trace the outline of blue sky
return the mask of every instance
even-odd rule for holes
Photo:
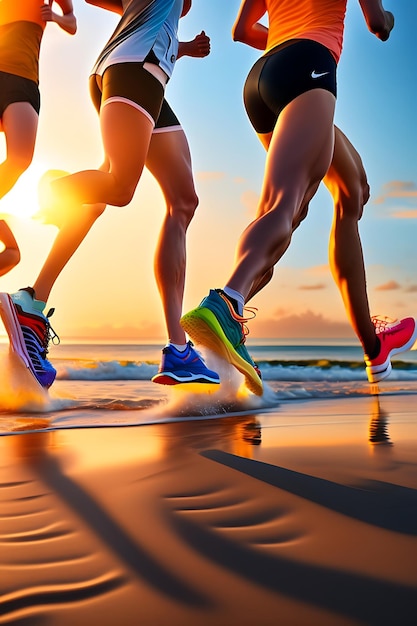
[[[417,313],[417,255],[416,250],[417,202],[417,48],[416,44],[417,2],[385,0],[384,6],[393,11],[397,22],[388,42],[383,43],[368,32],[357,0],[349,0],[343,52],[338,71],[338,100],[335,120],[361,153],[373,193],[360,226],[368,272],[369,294],[372,312],[397,317]],[[188,268],[185,309],[196,306],[210,287],[223,287],[233,262],[234,248],[239,234],[253,217],[262,181],[265,154],[245,115],[242,99],[243,81],[260,52],[231,40],[231,28],[240,4],[237,0],[194,0],[191,13],[180,22],[180,39],[189,40],[203,29],[211,38],[212,54],[205,59],[181,58],[167,87],[167,98],[181,120],[190,142],[200,206],[188,233]],[[131,334],[139,338],[164,335],[163,320],[152,269],[153,251],[165,206],[155,181],[145,172],[132,204],[125,209],[109,208],[58,281],[51,300],[61,334]],[[100,164],[101,146],[96,115],[88,96],[88,71],[117,21],[116,16],[74,0],[80,30],[72,39],[50,24],[44,38],[41,57],[42,109],[35,160],[25,186],[20,188],[36,203],[33,187],[37,175],[49,167],[74,171]],[[254,302],[259,309],[258,317],[251,325],[252,336],[314,335],[345,336],[350,333],[339,295],[329,273],[327,256],[328,236],[333,210],[327,190],[321,188],[312,203],[309,217],[295,234],[291,247],[278,266],[274,280]],[[32,282],[55,235],[53,227],[40,227],[22,218],[15,225],[23,246],[22,265],[3,279],[2,288],[13,290]],[[99,303],[111,289],[116,307],[100,308]],[[24,246],[35,231],[39,246],[36,255]],[[130,307],[117,307],[118,300],[124,297],[128,288]],[[22,207],[21,195],[9,196],[9,202]]]

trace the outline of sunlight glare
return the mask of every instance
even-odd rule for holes
[[[2,383],[0,389],[0,411],[25,411],[29,413],[44,411],[48,411],[49,401],[49,396],[47,390],[41,387],[35,380],[33,376],[23,364],[17,355],[10,349],[6,352],[3,350],[0,354],[0,374]]]
[[[38,187],[37,189],[40,209],[33,217],[44,224],[56,225],[59,228],[65,220],[68,214],[68,207],[65,202],[56,203],[51,192],[51,182],[59,178],[69,175],[69,172],[62,170],[55,170],[50,169],[43,173],[38,182]]]
[[[32,163],[30,167],[23,173],[11,191],[1,199],[1,213],[16,216],[20,218],[27,218],[31,217],[38,212],[39,208],[38,203],[38,184],[39,180],[46,168],[39,163]]]

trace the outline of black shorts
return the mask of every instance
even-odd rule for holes
[[[331,92],[336,98],[336,74],[337,64],[329,50],[323,45],[311,40],[298,39],[289,41],[275,48],[258,60],[251,69],[244,86],[244,102],[247,113],[252,124],[257,133],[264,134],[272,132],[274,128],[279,115],[286,105],[303,93],[316,88],[324,89]]]
[[[164,98],[162,105],[161,110],[155,125],[154,132],[166,132],[170,130],[181,130],[181,125],[177,117],[172,109],[166,100]]]
[[[141,111],[155,124],[160,112],[164,96],[164,88],[160,81],[143,67],[143,63],[133,62],[113,64],[104,71],[101,88],[97,81],[97,75],[91,75],[90,80],[90,96],[97,111],[108,102],[118,101],[126,103]]]
[[[40,108],[40,93],[37,83],[29,79],[13,74],[0,71],[0,118],[2,118],[5,110],[11,104],[19,102],[28,102],[39,115]]]

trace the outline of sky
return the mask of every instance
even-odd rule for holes
[[[391,37],[385,44],[368,32],[357,0],[348,0],[344,47],[338,71],[338,95],[335,122],[345,132],[362,156],[371,188],[371,199],[366,206],[360,228],[366,266],[371,313],[397,318],[417,314],[417,262],[416,239],[417,217],[417,48],[414,29],[417,18],[417,2],[385,0],[384,7],[394,13],[396,21]],[[180,23],[179,38],[187,42],[203,30],[211,37],[211,54],[205,59],[180,58],[165,94],[181,122],[191,147],[195,180],[200,203],[188,233],[188,261],[184,312],[198,305],[210,288],[223,287],[233,266],[235,245],[242,230],[253,219],[262,183],[265,154],[247,118],[242,101],[243,82],[260,52],[231,40],[231,29],[240,5],[239,0],[194,0],[192,10]],[[162,310],[153,273],[153,254],[166,206],[156,181],[145,171],[130,206],[122,208],[108,207],[55,284],[48,305],[56,309],[51,323],[62,339],[98,339],[143,341],[166,340]],[[79,30],[73,38],[49,23],[43,38],[40,63],[41,110],[36,150],[32,165],[9,194],[0,201],[0,213],[6,215],[19,243],[22,256],[21,264],[1,279],[0,291],[12,291],[33,283],[58,231],[29,218],[37,209],[37,182],[42,173],[51,168],[73,172],[97,167],[103,158],[97,115],[88,95],[88,74],[97,56],[118,21],[116,14],[73,0]],[[250,338],[354,338],[328,266],[328,240],[333,210],[329,194],[322,186],[311,203],[309,216],[295,233],[290,248],[278,264],[272,281],[250,304],[258,308],[257,318],[250,322]]]

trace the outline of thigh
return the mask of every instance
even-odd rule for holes
[[[29,102],[15,102],[7,107],[3,115],[2,122],[2,128],[5,136],[8,158],[19,157],[31,157],[34,150],[38,125],[38,114]]]
[[[126,181],[127,186],[138,180],[143,168],[155,122],[158,117],[163,100],[164,88],[158,80],[137,63],[128,63],[112,66],[107,69],[103,77],[100,112],[100,121],[104,148],[106,156],[109,162],[110,170],[121,182]]]
[[[0,114],[7,147],[8,158],[19,157],[30,158],[33,154],[37,131],[40,106],[40,96],[38,87],[35,82],[16,75],[0,71]]]
[[[303,93],[285,107],[276,124],[267,154],[261,207],[264,206],[266,210],[272,205],[281,199],[281,206],[285,206],[294,213],[288,217],[294,220],[303,204],[307,204],[317,189],[318,185],[327,172],[333,154],[334,138],[333,122],[335,99],[328,91],[317,89]]]

